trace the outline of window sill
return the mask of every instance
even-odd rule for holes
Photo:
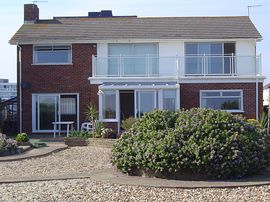
[[[231,113],[244,113],[244,111],[242,110],[223,110]]]
[[[37,63],[33,64],[30,65],[34,66],[71,66],[74,64],[72,63]]]
[[[101,119],[98,121],[103,122],[118,122],[118,120],[116,119]]]

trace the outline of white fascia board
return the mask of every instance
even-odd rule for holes
[[[119,83],[119,82],[123,83],[128,82],[139,82],[137,83],[144,82],[177,82],[177,78],[175,76],[173,77],[150,77],[152,78],[146,77],[121,77],[117,78],[107,77],[89,77],[88,79],[90,82],[90,84],[101,84],[105,82],[115,82]]]
[[[20,45],[39,44],[63,44],[70,43],[68,44],[79,43],[93,44],[98,43],[139,43],[143,42],[147,43],[160,42],[211,42],[218,42],[222,41],[223,42],[242,41],[248,41],[253,40],[260,41],[260,39],[252,38],[243,38],[217,39],[190,39],[186,38],[188,39],[116,39],[96,40],[58,40],[60,39],[54,40],[33,40],[17,41],[19,42],[14,41],[10,41],[8,42],[12,45]]]
[[[240,77],[234,76],[236,77],[209,77],[211,78],[207,77],[191,78],[179,78],[179,83],[255,83],[256,81],[256,77]],[[261,76],[257,78],[259,82],[263,82],[266,77]]]
[[[216,76],[213,76],[209,77],[179,77],[179,81],[174,77],[155,77],[151,78],[135,77],[124,77],[119,78],[103,77],[89,77],[88,79],[90,82],[90,84],[101,84],[105,82],[114,82],[119,83],[119,82],[123,83],[127,82],[137,82],[138,84],[141,82],[171,82],[188,83],[252,83],[256,82],[256,77],[254,76],[236,76],[228,77]],[[263,82],[266,77],[262,76],[259,76],[258,79],[259,82]]]
[[[100,85],[99,88],[101,90],[119,90],[142,89],[146,90],[151,89],[179,89],[180,85],[179,84],[171,85],[173,84],[167,85],[140,85],[138,82],[138,85]]]

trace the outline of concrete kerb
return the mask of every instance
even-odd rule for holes
[[[133,176],[129,176],[116,172],[116,170],[112,168],[98,170],[88,173],[82,173],[66,174],[56,176],[36,177],[30,177],[18,179],[14,179],[8,178],[4,179],[0,179],[0,184],[7,183],[17,183],[28,182],[47,181],[59,180],[82,179],[90,179],[99,182],[132,186],[154,187],[157,188],[175,188],[186,189],[209,188],[231,188],[244,187],[259,186],[270,185],[270,171],[269,169],[262,173],[258,175],[251,177],[239,180],[215,181],[203,181],[171,180],[155,178],[148,178]]]
[[[55,153],[63,150],[68,148],[66,145],[62,144],[57,144],[47,143],[47,147],[42,147],[37,149],[33,149],[25,152],[21,154],[19,154],[8,156],[0,157],[0,163],[2,162],[17,161],[34,158],[38,158],[47,156],[53,153]]]

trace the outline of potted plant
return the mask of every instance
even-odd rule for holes
[[[64,139],[65,144],[72,147],[73,146],[87,146],[89,142],[88,139],[90,136],[91,138],[91,133],[86,131],[72,131],[70,135]]]

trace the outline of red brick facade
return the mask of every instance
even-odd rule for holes
[[[91,66],[92,68],[92,54],[96,54],[96,44],[72,44],[72,65],[33,65],[33,45],[22,45],[22,83],[28,83],[28,87],[22,90],[23,100],[22,104],[23,112],[23,126],[22,130],[25,132],[32,133],[32,93],[79,93],[79,105],[80,123],[85,121],[85,110],[90,101],[98,107],[98,98],[97,94],[98,90],[98,85],[90,85],[88,78],[92,73]],[[19,77],[19,67],[18,69],[18,79]]]
[[[243,90],[243,107],[244,111],[243,115],[246,117],[251,118],[256,118],[256,83],[201,83],[193,83],[191,84],[180,84],[180,107],[182,108],[189,109],[195,107],[199,107],[200,105],[200,90],[212,90],[233,89],[238,89]],[[259,112],[262,112],[263,100],[263,83],[259,83]]]
[[[79,119],[80,123],[85,122],[85,110],[90,101],[98,107],[98,85],[90,84],[88,77],[90,77],[92,73],[92,54],[96,54],[96,44],[72,44],[72,65],[33,65],[33,45],[22,45],[22,84],[28,84],[24,86],[22,90],[22,109],[23,107],[22,116],[23,123],[22,132],[32,133],[32,94],[37,93],[75,93],[79,94]],[[256,118],[256,84],[254,83],[194,83],[188,84],[180,83],[180,107],[187,109],[200,106],[200,90],[211,90],[234,89],[239,89],[243,90],[243,95],[244,111],[243,115],[249,118]],[[263,84],[259,82],[259,110],[262,111],[262,102]],[[106,123],[106,127],[112,127],[115,133],[117,130],[117,123]],[[18,84],[19,82],[19,65],[18,67]],[[19,92],[18,94],[18,104],[19,102]]]

